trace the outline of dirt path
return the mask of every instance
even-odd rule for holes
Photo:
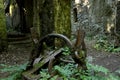
[[[93,41],[88,41],[90,42],[86,41],[87,45],[87,48],[88,52],[87,50],[88,54],[87,52],[89,58],[92,58],[93,59],[92,63],[95,64],[108,68],[111,72],[116,72],[114,71],[120,70],[120,53],[110,53],[103,51],[98,51],[93,48],[93,46],[95,42]]]
[[[92,63],[95,64],[103,66],[107,68],[112,72],[114,72],[119,69],[120,69],[120,53],[114,54],[102,51],[98,51],[93,48],[94,42],[95,41],[86,41],[87,50],[88,56],[88,58],[92,58],[93,59]],[[30,45],[18,45],[16,46],[10,45],[8,50],[8,54],[7,52],[5,52],[1,54],[0,55],[0,64],[13,65],[18,64],[22,64],[28,61],[29,56],[32,49]],[[3,76],[1,72],[0,74],[0,78],[2,78],[8,76],[8,74],[4,74]]]
[[[19,65],[24,63],[28,61],[31,50],[32,50],[30,45],[9,45],[8,50],[8,52],[3,52],[5,53],[0,54],[0,64],[13,65],[19,64]],[[7,77],[8,76],[10,75],[8,73],[4,73],[0,72],[0,79],[3,78]],[[0,65],[0,70],[2,68]]]

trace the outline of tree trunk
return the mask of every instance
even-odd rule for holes
[[[54,30],[54,20],[53,16],[54,14],[53,13],[54,9],[53,4],[53,0],[43,0],[43,4],[42,2],[39,4],[40,8],[39,12],[40,26],[40,35],[41,37],[46,35],[47,34],[52,33]]]
[[[40,30],[39,31],[40,38],[50,33],[55,32],[63,34],[67,36],[68,37],[70,37],[71,33],[71,27],[70,12],[70,8],[71,4],[69,3],[72,1],[64,0],[44,0],[40,2],[41,1],[34,0],[34,4],[33,6],[34,10],[32,11],[34,11],[34,15],[32,16],[34,16],[33,21],[33,27],[35,27]],[[52,40],[50,40],[46,42],[50,43],[54,44],[51,42],[55,42]]]
[[[71,4],[71,1],[69,0],[54,0],[54,18],[55,30],[58,34],[59,33],[66,35],[68,37],[70,37],[71,33],[71,16],[70,18],[71,12],[70,14],[71,6],[70,8]]]
[[[7,36],[6,27],[5,22],[6,24],[5,19],[5,17],[3,4],[2,0],[0,2],[1,5],[0,8],[1,15],[0,13],[0,53],[3,51],[7,50],[8,45],[7,42]]]
[[[25,8],[24,11],[25,17],[26,19],[25,18],[26,22],[26,29],[29,31],[30,28],[33,27],[33,0],[25,0],[24,3]]]
[[[38,0],[34,0],[33,3],[33,27],[36,28],[37,31],[36,31],[39,35],[40,37],[40,25],[39,12],[39,5],[38,7],[39,3]]]
[[[116,6],[117,4],[116,9],[116,19],[114,31],[115,35],[115,47],[119,47],[120,45],[120,26],[119,28],[120,24],[120,1],[117,1]]]

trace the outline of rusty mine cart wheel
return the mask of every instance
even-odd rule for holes
[[[40,39],[38,45],[33,49],[32,53],[31,60],[29,60],[30,62],[29,67],[26,72],[25,70],[23,73],[23,77],[28,80],[38,80],[36,79],[40,78],[40,74],[38,73],[42,67],[43,68],[47,66],[45,65],[49,65],[46,67],[48,67],[48,71],[51,76],[52,74],[52,69],[56,62],[57,64],[60,60],[61,55],[63,57],[61,53],[64,52],[62,47],[65,46],[69,47],[71,49],[73,47],[71,41],[65,36],[61,34],[51,33],[53,34],[49,34]],[[57,42],[62,44],[61,48],[58,44],[57,46],[57,50],[56,48],[56,44],[54,42],[58,41],[57,40],[60,42]],[[53,41],[51,43],[54,45],[51,45],[48,43],[50,39],[51,40]]]

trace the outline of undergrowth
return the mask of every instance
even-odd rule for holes
[[[65,63],[61,62],[60,64],[54,66],[52,71],[56,73],[52,76],[48,73],[48,69],[41,69],[39,73],[42,76],[38,79],[41,80],[60,80],[58,79],[63,80],[120,80],[120,77],[110,72],[107,68],[100,66],[91,64],[90,61],[91,63],[92,59],[88,59],[86,62],[87,66],[87,70],[86,71],[79,69],[78,70],[78,65],[74,63]],[[9,77],[2,79],[0,79],[1,80],[22,80],[22,75],[21,75],[24,70],[25,70],[28,63],[26,63],[24,64],[12,66],[4,65],[5,64],[0,64],[0,66],[4,67],[1,70],[0,68],[0,72],[8,72],[10,73]],[[64,53],[62,53],[66,56],[70,54],[70,52],[69,48],[65,47],[66,48],[62,48],[64,49]],[[120,73],[120,70],[117,70],[119,71],[115,71],[118,73]]]
[[[109,72],[109,70],[101,66],[95,65],[88,63],[87,64],[88,70],[86,71],[84,71],[77,69],[77,65],[69,63],[65,65],[61,64],[62,65],[56,65],[54,68],[55,71],[57,71],[57,74],[52,77],[48,74],[47,70],[44,70],[40,71],[41,77],[39,80],[49,80],[47,79],[51,80],[55,80],[59,78],[59,79],[64,80],[120,80],[120,77],[117,76]]]
[[[59,78],[59,79],[64,80],[120,80],[120,77],[117,76],[111,73],[110,72],[109,70],[104,67],[96,65],[90,64],[92,63],[87,62],[87,66],[88,70],[86,71],[80,70],[77,68],[77,64],[70,63],[66,64],[61,63],[61,64],[54,66],[53,70],[57,72],[57,74],[51,77],[52,76],[48,73],[48,69],[42,69],[40,72],[40,74],[41,76],[39,80],[55,80]],[[9,72],[10,74],[10,76],[6,78],[2,79],[0,79],[1,80],[22,80],[21,75],[22,72],[24,72],[22,71],[26,69],[27,63],[20,65],[10,66],[2,64],[0,66],[2,66],[5,68],[1,69],[0,70],[2,72]]]
[[[95,45],[94,46],[95,49],[99,50],[103,50],[107,52],[116,52],[116,53],[120,52],[120,47],[118,47],[116,48],[113,43],[109,42],[106,37],[99,37],[101,38],[97,39],[97,41]]]
[[[5,73],[6,72],[10,74],[7,78],[0,79],[1,80],[21,80],[21,75],[24,70],[25,70],[28,63],[23,63],[25,64],[19,65],[9,66],[4,64],[0,64],[1,68],[2,67],[4,68],[0,69],[0,72]]]

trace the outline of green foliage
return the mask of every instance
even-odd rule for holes
[[[120,47],[116,48],[115,49],[114,44],[110,43],[106,38],[107,37],[102,37],[100,38],[99,38],[94,46],[95,49],[99,50],[103,50],[107,52],[120,52]]]
[[[116,73],[120,74],[120,69],[119,69],[115,71],[117,72]]]
[[[5,67],[1,69],[0,68],[0,72],[6,72],[11,73],[9,74],[11,75],[6,78],[0,80],[21,80],[21,74],[23,71],[24,70],[25,70],[28,63],[24,63],[26,64],[18,65],[10,66],[2,64],[0,64],[0,66]]]
[[[40,74],[41,74],[41,78],[38,80],[48,80],[50,77],[51,76],[47,73],[43,71],[41,71]]]
[[[87,67],[89,71],[94,71],[96,73],[102,72],[102,73],[106,74],[110,71],[109,70],[101,66],[95,65],[93,65],[89,63],[87,63]]]
[[[66,55],[70,55],[71,51],[70,53],[70,48],[66,47],[63,48],[63,53],[61,54]]]
[[[56,65],[54,68],[54,71],[58,72],[57,73],[55,76],[51,77],[50,76],[47,71],[48,70],[44,70],[40,71],[41,76],[40,80],[49,80],[47,79],[51,80],[55,80],[59,77],[64,80],[119,80],[120,78],[120,77],[117,76],[111,73],[110,72],[109,70],[104,67],[96,65],[95,65],[88,63],[87,62],[87,66],[88,70],[87,71],[79,70],[77,67],[77,65],[69,63],[65,65],[65,64]]]
[[[112,80],[110,79],[115,80],[119,80],[120,78],[120,77],[117,76],[111,73],[110,72],[109,70],[104,67],[96,65],[90,64],[88,61],[87,64],[87,69],[89,70],[83,71],[85,70],[81,70],[77,68],[77,64],[69,63],[67,64],[61,63],[58,65],[54,66],[53,71],[57,72],[56,73],[55,75],[51,77],[50,74],[49,74],[47,69],[42,69],[44,70],[40,71],[40,74],[41,76],[39,80],[49,80],[47,79],[51,80],[55,80],[59,77],[64,80]],[[64,50],[63,55],[65,55],[65,56],[70,54],[70,49],[68,47],[64,47],[63,50],[63,52]],[[103,46],[104,44],[105,43],[103,42],[108,43],[104,41],[105,40],[100,39],[102,40],[100,41]],[[81,53],[85,53],[83,52],[81,51]]]
[[[113,52],[120,52],[120,47],[116,48],[115,47]]]
[[[56,72],[57,71],[59,75],[65,78],[65,77],[70,78],[73,74],[74,73],[73,68],[76,68],[75,65],[68,63],[70,64],[64,65],[66,66],[60,65],[61,66],[56,65],[54,68]]]
[[[40,80],[46,80],[50,79],[51,80],[55,80],[59,77],[60,77],[64,80],[77,80],[73,77],[72,76],[74,73],[76,69],[77,71],[76,66],[77,65],[71,64],[70,63],[66,65],[62,64],[54,66],[54,71],[58,72],[57,73],[55,76],[51,77],[50,76],[47,72],[47,70],[44,70],[40,71],[41,76]]]
[[[47,79],[52,80],[56,80],[58,76],[58,75],[51,77],[49,73],[48,74],[48,69],[42,69],[40,72],[41,77],[40,78],[39,80],[49,80]]]
[[[6,78],[2,79],[0,80],[21,80],[21,75],[20,77],[21,73],[22,72],[15,72],[14,74],[10,74],[12,75]]]

